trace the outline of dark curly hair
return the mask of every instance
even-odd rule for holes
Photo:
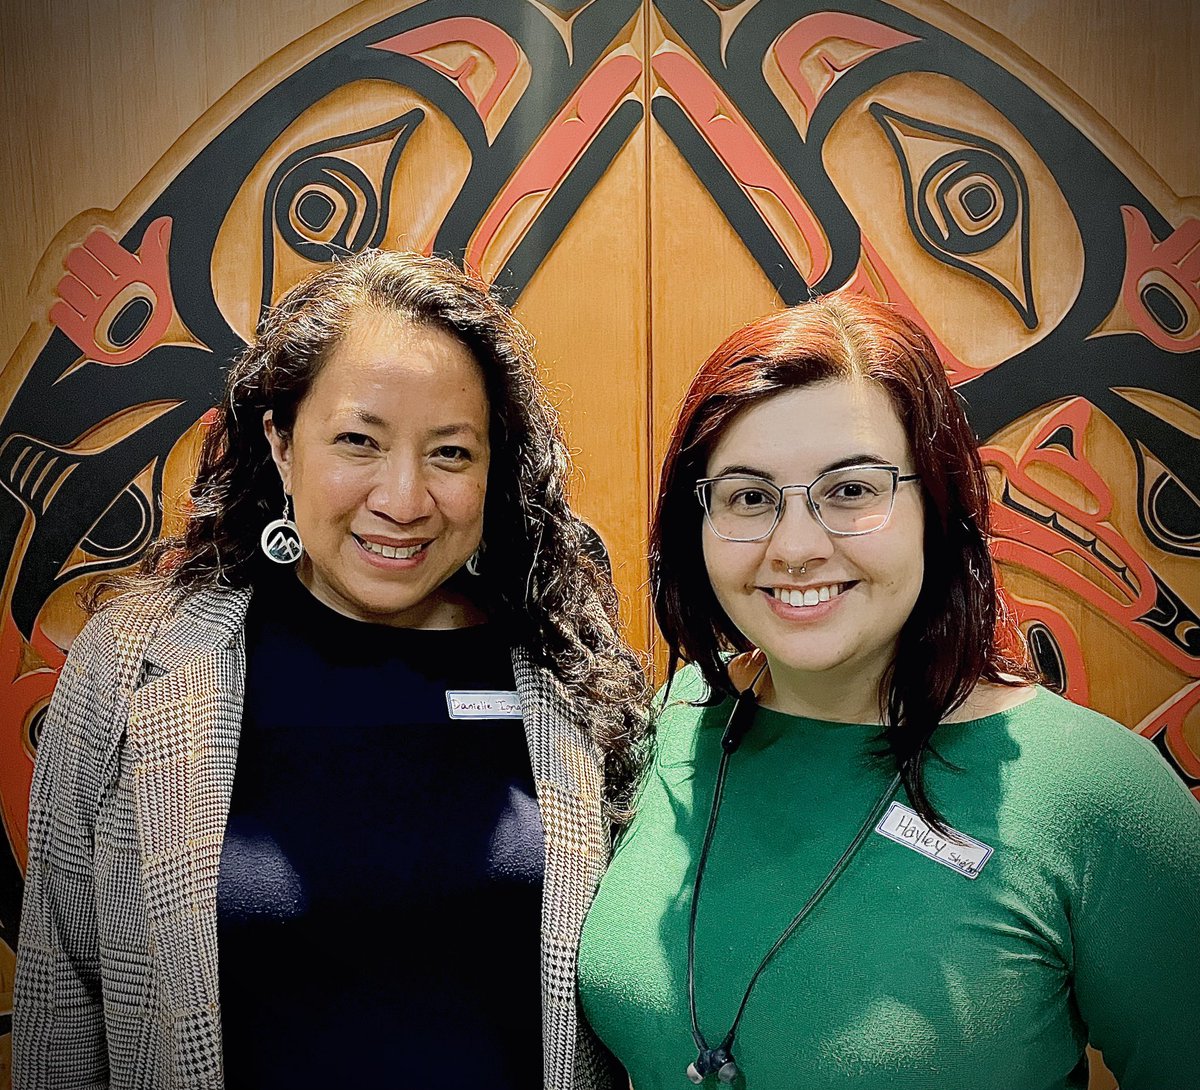
[[[915,808],[938,829],[944,827],[925,791],[922,767],[934,730],[981,679],[1008,685],[1034,680],[1021,638],[999,592],[989,549],[989,495],[974,435],[929,338],[894,307],[847,293],[835,293],[767,316],[733,333],[702,365],[682,403],[663,466],[650,543],[651,586],[656,615],[669,649],[668,682],[682,660],[696,662],[711,690],[713,704],[734,692],[726,667],[728,652],[751,650],[750,643],[721,608],[712,589],[702,555],[702,511],[693,492],[712,451],[731,422],[746,409],[784,391],[830,380],[875,381],[890,397],[908,438],[925,501],[924,578],[917,602],[900,633],[895,657],[881,682],[882,751],[893,758]]]
[[[263,526],[280,513],[280,482],[261,423],[269,409],[277,428],[287,435],[319,370],[359,312],[372,308],[450,333],[468,347],[481,367],[490,406],[490,461],[484,515],[486,554],[480,577],[470,581],[472,598],[518,643],[524,644],[568,688],[605,757],[607,802],[614,819],[625,816],[641,755],[647,693],[643,669],[619,632],[616,595],[604,559],[596,556],[595,534],[569,509],[565,489],[571,464],[558,421],[537,375],[532,338],[478,277],[441,258],[373,249],[334,263],[287,291],[262,318],[256,339],[229,368],[223,399],[204,437],[186,525],[180,536],[158,541],[145,553],[137,576],[92,587],[88,600],[93,609],[116,588],[165,583],[185,591],[213,585],[248,588],[271,566],[257,545]]]

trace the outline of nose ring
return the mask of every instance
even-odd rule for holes
[[[792,575],[798,574],[802,575],[806,573],[806,563],[796,568],[790,565],[786,565],[787,574]]]

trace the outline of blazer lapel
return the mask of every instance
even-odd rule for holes
[[[153,677],[131,696],[128,736],[133,759],[134,800],[149,921],[173,1020],[179,1085],[187,1087],[219,1084],[221,1059],[218,996],[216,898],[220,858],[236,763],[245,681],[245,646],[243,624],[250,592],[209,590],[186,597],[160,629],[146,651],[146,672]]]
[[[548,1088],[573,1087],[578,1031],[576,992],[577,946],[584,918],[608,859],[609,846],[602,806],[602,764],[599,752],[562,684],[546,669],[535,664],[525,648],[513,648],[513,665],[545,835],[546,852],[542,908],[542,976],[545,1083]]]

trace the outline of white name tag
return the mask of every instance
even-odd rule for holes
[[[482,691],[446,691],[446,699],[449,716],[453,719],[521,719],[523,715],[517,692],[480,690]]]
[[[938,833],[910,808],[898,802],[892,802],[887,812],[875,828],[877,832],[938,862],[971,879],[976,878],[994,850],[990,847],[953,829],[953,839]]]

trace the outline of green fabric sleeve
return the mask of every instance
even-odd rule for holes
[[[1092,818],[1080,827],[1081,880],[1072,920],[1075,995],[1093,1046],[1100,1049],[1123,1090],[1161,1090],[1168,1087],[1200,1086],[1195,1053],[1200,1041],[1200,1009],[1196,1001],[1200,978],[1200,807],[1150,743],[1130,733],[1112,739],[1125,751],[1120,760],[1090,766],[1110,772],[1090,777],[1088,804],[1078,811]]]

